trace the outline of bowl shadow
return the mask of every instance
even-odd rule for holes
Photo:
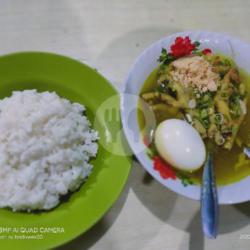
[[[122,193],[119,198],[102,219],[98,222],[91,228],[85,233],[81,235],[73,240],[67,243],[62,246],[55,248],[58,250],[65,250],[72,249],[77,250],[88,249],[92,246],[101,238],[106,234],[115,222],[124,206],[125,203],[128,196],[129,189],[129,185],[127,184],[122,192]]]
[[[186,244],[186,240],[183,241],[179,249],[202,250],[205,246],[205,237],[203,236],[200,212],[200,202],[192,200],[176,194],[164,187],[154,179],[137,163],[137,165],[134,170],[134,174],[139,182],[133,182],[131,187],[138,198],[142,203],[151,213],[162,221],[184,232],[189,233],[189,238],[188,249]],[[250,211],[250,202],[245,202],[245,203],[230,205],[220,205],[219,230],[219,235],[217,236],[228,234],[240,230],[248,225],[249,225]]]

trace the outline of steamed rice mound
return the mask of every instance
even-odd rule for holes
[[[13,92],[11,97],[0,100],[0,207],[9,207],[15,210],[32,210],[39,209],[48,210],[58,205],[60,201],[59,197],[77,189],[91,172],[92,166],[89,162],[90,158],[96,156],[98,147],[96,141],[98,138],[97,132],[91,129],[89,121],[83,114],[85,107],[77,103],[71,103],[67,100],[61,98],[54,93],[48,92],[39,93],[35,90],[26,90],[21,92]]]

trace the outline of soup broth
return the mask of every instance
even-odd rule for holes
[[[225,185],[233,183],[238,181],[245,177],[250,176],[250,161],[243,158],[243,147],[239,145],[240,144],[235,142],[231,150],[227,150],[222,147],[214,145],[213,147],[214,155],[214,165],[216,180],[218,185]],[[243,123],[241,125],[237,136],[237,140],[244,144],[250,144],[250,101],[248,101],[247,108],[248,112],[244,119]],[[151,91],[156,88],[157,84],[157,78],[158,68],[156,68],[149,76],[143,85],[140,94],[146,93]],[[179,118],[183,119],[180,113],[174,114],[165,110],[161,112],[157,111],[155,114],[157,124],[167,119],[174,118]],[[193,183],[198,184],[201,182],[203,168],[201,168],[197,171],[192,173],[182,172],[191,179]],[[241,80],[247,88],[248,97],[249,96],[250,90],[250,76],[243,70],[239,70]],[[142,135],[143,136],[147,135],[147,131],[144,130],[145,126],[144,118],[141,112],[138,112],[138,121]],[[139,106],[138,110],[143,108],[142,102],[139,100]]]

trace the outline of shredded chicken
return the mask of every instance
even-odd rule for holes
[[[198,56],[189,56],[187,57],[183,57],[177,60],[176,60],[172,63],[173,69],[171,73],[173,80],[177,81],[184,85],[186,88],[190,85],[195,88],[196,88],[201,92],[212,91],[216,91],[218,86],[219,74],[212,71],[212,65],[202,57]]]

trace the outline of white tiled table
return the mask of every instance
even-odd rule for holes
[[[64,54],[82,61],[86,62],[95,67],[104,75],[119,89],[129,68],[138,54],[153,41],[172,33],[187,30],[205,30],[225,32],[250,42],[250,2],[242,0],[208,1],[191,0],[187,1],[149,0],[132,1],[112,0],[0,0],[0,54],[23,50],[34,50],[49,51]],[[220,213],[220,234],[216,241],[204,239],[201,232],[199,208],[198,203],[179,196],[164,188],[154,181],[144,182],[145,171],[135,163],[125,189],[119,200],[100,222],[84,235],[60,248],[60,250],[81,250],[85,249],[98,250],[173,250],[177,249],[202,250],[219,249],[224,250],[246,250],[250,248],[250,240],[239,239],[242,234],[250,234],[250,203],[232,206],[222,206]]]

